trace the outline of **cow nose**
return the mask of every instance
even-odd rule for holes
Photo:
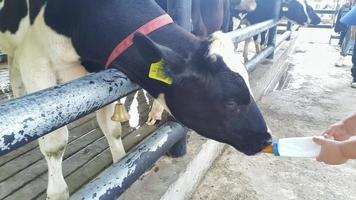
[[[267,152],[269,149],[269,152],[271,148],[273,143],[273,139],[271,138],[267,140],[263,143],[262,148],[260,152]]]

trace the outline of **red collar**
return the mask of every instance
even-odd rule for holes
[[[129,35],[116,46],[109,57],[105,66],[105,69],[107,69],[113,61],[123,53],[130,47],[131,47],[133,43],[133,39],[135,32],[139,32],[145,35],[147,35],[164,26],[173,23],[172,19],[168,14],[164,14],[148,22]]]

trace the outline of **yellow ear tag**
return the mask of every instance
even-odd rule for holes
[[[165,83],[169,85],[173,84],[172,83],[172,78],[166,75],[164,71],[164,65],[163,60],[158,61],[160,62],[153,63],[151,64],[149,74],[149,78],[157,80]]]
[[[286,6],[282,7],[282,11],[285,12],[287,12],[289,10],[288,7],[284,7]]]

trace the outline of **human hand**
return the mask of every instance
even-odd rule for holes
[[[329,139],[325,138],[318,137],[314,137],[313,140],[316,143],[320,145],[321,145],[321,150],[319,156],[315,159],[320,162],[324,162],[326,164],[333,165],[337,165],[345,163],[348,160],[344,155],[341,150],[341,148],[342,142]]]
[[[339,122],[335,124],[330,126],[322,135],[326,138],[330,139],[334,139],[338,141],[343,141],[349,139],[352,135],[353,137],[352,133],[349,132],[347,128],[343,122]]]

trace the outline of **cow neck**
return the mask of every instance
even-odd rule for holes
[[[169,15],[168,14],[164,14],[162,15],[157,17],[149,21],[130,34],[124,39],[120,42],[117,45],[111,53],[106,63],[105,68],[107,70],[112,63],[112,62],[122,54],[129,48],[133,45],[133,39],[135,32],[139,32],[146,36],[151,33],[169,24],[173,23],[173,21]]]
[[[171,86],[165,83],[148,78],[148,74],[151,63],[147,63],[141,56],[135,48],[130,47],[127,51],[120,56],[120,58],[115,60],[112,65],[115,68],[117,68],[122,71],[132,80],[140,85],[152,95],[152,96],[157,97],[161,93],[168,93]],[[191,57],[199,47],[201,43],[201,39],[188,32],[176,24],[173,23],[165,26],[156,31],[153,32],[148,35],[152,40],[160,44],[169,48],[185,58]]]

